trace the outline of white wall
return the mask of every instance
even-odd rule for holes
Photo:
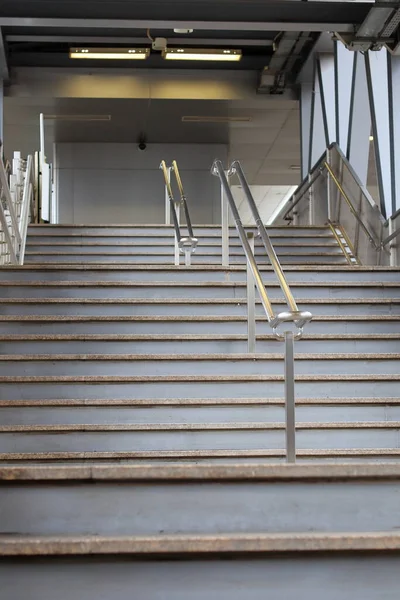
[[[250,188],[252,193],[261,218],[264,224],[268,224],[276,209],[288,199],[294,192],[297,186],[269,186],[251,185]],[[236,202],[243,225],[254,225],[254,219],[241,186],[232,186],[232,192]]]
[[[55,175],[58,205],[59,223],[89,224],[164,223],[165,201],[163,179],[159,166],[163,158],[169,163],[174,159],[178,161],[187,197],[192,223],[220,223],[220,188],[218,180],[210,174],[211,165],[216,157],[226,162],[228,150],[226,145],[158,144],[150,144],[145,152],[139,152],[137,144],[105,143],[60,143],[55,145]]]

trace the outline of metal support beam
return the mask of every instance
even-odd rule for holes
[[[8,81],[9,79],[9,72],[7,59],[4,39],[2,31],[0,26],[0,78],[4,81]]]
[[[349,160],[363,185],[367,182],[370,145],[369,139],[371,128],[371,121],[365,63],[363,54],[350,52],[340,43],[336,42],[334,52],[320,52],[314,56],[314,70],[312,84],[308,81],[301,83],[301,100],[300,104],[301,118],[302,178],[304,179],[331,143],[337,142]]]
[[[22,28],[37,28],[88,29],[103,29],[107,30],[118,29],[128,30],[133,29],[171,30],[176,29],[188,29],[214,31],[277,31],[329,32],[335,31],[352,33],[354,29],[354,23],[316,22],[291,22],[281,21],[273,22],[269,21],[263,22],[231,21],[192,21],[166,20],[98,19],[62,18],[34,18],[12,17],[0,17],[0,26]]]
[[[313,165],[317,162],[327,147],[326,138],[325,122],[321,97],[320,79],[318,76],[318,59],[316,59],[315,65],[313,89],[312,91],[311,112],[310,140],[309,159],[308,172],[312,170]]]
[[[326,147],[336,141],[336,121],[337,117],[335,109],[335,56],[331,53],[329,54],[319,54],[317,61],[317,72],[319,80],[320,99],[321,101],[324,124],[326,143]]]
[[[306,178],[309,171],[310,157],[310,150],[311,146],[310,142],[311,122],[312,105],[313,89],[313,85],[309,83],[301,83],[300,100],[300,122],[301,144],[301,176],[302,180]]]
[[[2,79],[0,77],[0,146],[1,144],[0,153],[0,157],[3,156],[4,148],[4,84]]]
[[[350,115],[347,146],[346,155],[351,164],[363,185],[367,183],[370,146],[369,138],[371,129],[371,120],[364,58],[361,53],[356,53],[354,60],[351,98]]]
[[[399,111],[400,101],[400,56],[391,56],[388,54],[389,104],[390,140],[391,164],[392,196],[392,202],[391,211],[394,215],[400,207],[400,115]]]
[[[369,52],[365,54],[365,60],[372,126],[374,140],[375,158],[381,204],[381,211],[385,217],[392,215],[392,204],[391,159],[390,136],[389,101],[388,86],[389,88],[388,76],[387,51],[384,49],[379,52]]]
[[[398,45],[398,32],[400,21],[400,4],[399,0],[386,0],[385,2],[381,2],[371,8],[368,14],[354,35],[344,34],[337,34],[338,39],[342,41],[348,49],[353,51],[368,52],[369,50],[378,51],[385,46],[390,50],[395,50]]]
[[[335,42],[335,101],[336,123],[336,138],[337,142],[342,150],[346,151],[348,144],[349,129],[351,102],[352,84],[355,56],[353,53],[346,49],[344,45],[339,42]]]
[[[129,45],[144,44],[149,45],[149,38],[145,37],[127,37],[105,36],[84,36],[62,35],[36,35],[6,35],[6,42],[27,43],[64,43],[88,45],[93,44],[124,44]],[[243,47],[241,46],[254,47],[260,46],[267,47],[271,47],[274,43],[272,39],[210,38],[195,38],[191,36],[168,38],[171,44],[183,46],[212,46],[216,47],[221,46],[225,46]]]

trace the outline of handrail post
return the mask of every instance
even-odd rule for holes
[[[190,239],[195,240],[189,212],[185,193],[177,162],[175,159],[172,163],[172,171],[174,172],[180,195],[180,202],[182,206],[184,211],[187,228]]]
[[[174,159],[172,166],[168,168],[164,160],[161,160],[160,168],[163,172],[165,184],[165,216],[166,224],[169,225],[172,211],[172,216],[175,234],[174,253],[174,262],[175,266],[179,266],[180,262],[180,254],[185,252],[185,266],[191,266],[191,254],[195,251],[198,241],[194,236],[185,194],[177,163]],[[180,202],[175,202],[171,184],[171,173],[174,172],[180,195]],[[182,205],[185,214],[188,236],[182,237],[180,227],[180,211]]]
[[[246,261],[247,271],[247,317],[248,339],[248,353],[256,353],[256,327],[255,304],[255,281],[248,261]],[[254,256],[254,232],[248,232],[247,237],[251,250]]]
[[[292,331],[284,331],[285,343],[285,366],[284,370],[285,402],[286,437],[286,461],[293,464],[296,460],[295,417],[295,394],[294,371],[294,336]]]
[[[171,207],[169,195],[168,186],[166,182],[165,185],[165,224],[170,226],[171,222]],[[171,167],[167,167],[167,174],[168,182],[170,185],[171,181]]]
[[[180,252],[178,236],[175,230],[174,238],[175,239],[174,248],[174,262],[175,266],[179,266],[180,264]],[[180,226],[180,203],[175,203],[175,207],[176,221],[179,228]]]
[[[309,198],[309,225],[312,226],[314,225],[314,217],[315,207],[314,203],[315,199],[315,196],[313,188],[313,184],[310,182],[310,185],[308,192]],[[297,210],[293,212],[294,217],[293,218],[293,225],[297,226],[298,224],[298,212]],[[308,176],[309,182],[311,178],[310,175]]]
[[[229,266],[229,207],[227,198],[226,193],[224,187],[221,182],[221,219],[222,241],[222,266]],[[226,177],[228,182],[229,172],[225,172]]]
[[[396,263],[396,259],[397,251],[396,242],[394,242],[394,244],[392,239],[389,243],[390,266],[393,267],[397,266]],[[388,223],[389,227],[389,237],[393,234],[395,230],[393,220],[389,219]]]
[[[327,170],[327,203],[328,221],[333,221],[332,202],[331,188],[332,184],[331,177],[329,170]],[[330,166],[331,162],[331,152],[329,148],[328,147],[326,154],[326,161]],[[311,226],[315,223],[310,223]]]
[[[167,197],[172,215],[173,222],[175,234],[175,242],[174,246],[175,250],[174,255],[174,262],[175,266],[179,266],[179,257],[180,249],[179,245],[181,240],[180,231],[180,212],[179,203],[175,202],[172,190],[171,183],[171,178],[170,176],[171,170],[168,169],[164,160],[161,160],[160,168],[163,172]],[[167,209],[166,212],[166,222],[170,217],[170,212],[167,217]]]
[[[298,308],[282,269],[275,251],[261,218],[247,181],[239,161],[235,161],[231,167],[231,171],[236,173],[246,196],[251,211],[257,226],[259,233],[272,266],[280,284],[288,306],[292,312],[298,312]]]

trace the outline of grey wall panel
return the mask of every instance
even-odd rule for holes
[[[215,157],[227,161],[227,145],[164,144],[150,144],[145,152],[140,152],[135,144],[60,144],[56,145],[58,184],[57,188],[59,208],[60,223],[120,224],[125,223],[164,223],[164,189],[162,175],[159,169],[160,160],[165,159],[169,164],[174,158],[178,161],[188,200],[192,221],[196,223],[218,223],[220,218],[220,188],[217,179],[211,176],[210,168]]]
[[[74,223],[74,170],[70,167],[65,169],[57,169],[56,184],[61,191],[62,189],[63,198],[63,202],[59,204],[59,221],[62,223]]]

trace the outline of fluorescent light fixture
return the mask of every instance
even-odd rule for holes
[[[164,59],[171,60],[206,61],[226,61],[233,62],[240,61],[242,57],[242,51],[237,49],[210,49],[188,48],[167,48],[162,54]]]
[[[96,121],[111,121],[111,115],[106,115],[96,114],[98,115],[90,114],[44,114],[44,119],[48,120],[65,121],[91,122]]]
[[[374,139],[374,138],[371,134],[369,137],[369,141],[373,141]]]
[[[69,58],[74,59],[97,59],[128,60],[144,60],[150,55],[150,48],[82,48],[70,48]]]

